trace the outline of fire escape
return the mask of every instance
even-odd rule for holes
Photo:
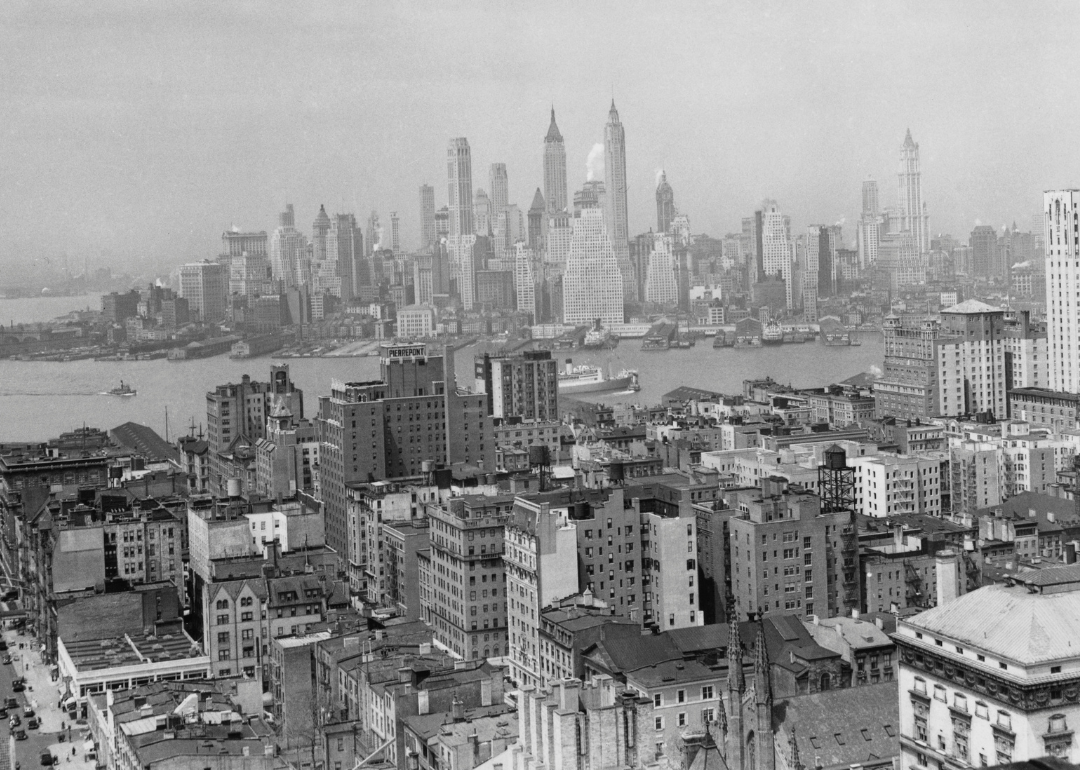
[[[905,574],[906,602],[907,606],[926,607],[923,589],[923,581],[917,569],[909,562],[905,562]]]

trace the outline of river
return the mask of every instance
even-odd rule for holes
[[[166,360],[119,362],[106,361],[40,362],[0,360],[0,441],[41,441],[82,425],[110,429],[128,421],[145,424],[165,435],[167,409],[169,438],[205,422],[205,393],[216,385],[236,381],[246,373],[259,380],[268,379],[272,357],[236,361],[221,355],[214,358],[173,363]],[[881,366],[883,355],[881,334],[863,334],[861,347],[827,347],[818,342],[752,349],[712,348],[710,339],[691,349],[641,352],[639,340],[627,340],[613,350],[560,353],[560,366],[568,356],[577,364],[588,363],[606,366],[615,374],[624,367],[639,370],[642,389],[637,393],[585,394],[587,400],[657,404],[663,394],[683,384],[730,394],[740,393],[743,379],[771,376],[777,381],[805,387],[826,385]],[[331,379],[366,380],[378,377],[378,357],[287,359],[294,382],[304,391],[305,416],[314,416],[319,396],[328,394]],[[473,385],[473,347],[456,353],[456,371],[460,385]],[[123,380],[137,389],[137,395],[126,399],[106,394]],[[10,303],[21,300],[0,301],[0,312]],[[87,298],[69,308],[85,307]]]
[[[46,322],[74,311],[90,309],[101,310],[101,295],[61,296],[45,296],[40,297],[10,298],[0,297],[0,324],[4,325]]]

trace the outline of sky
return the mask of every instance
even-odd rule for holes
[[[843,222],[846,241],[853,242],[863,179],[877,179],[883,205],[895,204],[899,150],[908,127],[919,144],[931,230],[966,238],[975,223],[1029,227],[1046,188],[1080,186],[1080,105],[1069,72],[1080,27],[1080,4],[993,2],[556,2],[207,2],[5,0],[0,9],[0,267],[65,254],[75,262],[168,266],[215,256],[223,229],[272,230],[285,202],[294,203],[298,226],[308,233],[317,211],[389,214],[398,211],[406,249],[419,242],[419,185],[434,185],[437,207],[447,204],[446,149],[450,137],[467,136],[472,149],[474,186],[486,188],[490,163],[507,163],[512,201],[526,211],[542,178],[542,146],[552,104],[566,144],[571,195],[586,179],[586,158],[602,135],[613,97],[626,131],[631,233],[655,227],[655,183],[662,167],[694,232],[717,236],[735,230],[764,198],[776,199],[795,227]]]

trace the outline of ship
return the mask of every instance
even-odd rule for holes
[[[784,343],[784,333],[782,328],[779,324],[770,322],[765,325],[761,337],[761,341],[763,345],[778,345]]]
[[[133,388],[126,384],[121,380],[119,386],[109,391],[108,394],[116,396],[127,397],[135,396],[138,392]]]
[[[637,371],[624,369],[615,377],[608,377],[602,368],[588,365],[574,366],[571,358],[566,360],[566,365],[563,371],[558,374],[558,388],[560,393],[572,394],[581,393],[626,390],[636,391],[640,389]]]
[[[587,349],[614,348],[618,343],[619,339],[612,334],[610,330],[596,329],[590,329],[585,336],[581,347]]]
[[[838,331],[833,333],[828,333],[824,335],[824,341],[827,346],[849,346],[852,344],[851,337],[847,331]]]

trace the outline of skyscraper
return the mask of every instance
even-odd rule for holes
[[[595,206],[586,206],[576,213],[572,221],[572,232],[563,283],[563,323],[574,325],[592,324],[599,319],[603,324],[623,323],[623,282],[616,278],[620,272],[605,221],[603,210]]]
[[[373,210],[370,214],[367,221],[365,234],[367,254],[370,256],[377,249],[382,248],[379,242],[381,230],[380,221],[377,212]]]
[[[482,188],[477,188],[474,195],[473,216],[474,227],[476,235],[486,236],[490,234],[492,229],[492,210],[491,201],[486,191]]]
[[[656,192],[657,220],[657,232],[664,233],[669,231],[673,220],[676,214],[673,191],[666,179],[666,174],[662,170]]]
[[[279,216],[279,227],[275,229],[270,241],[270,262],[274,278],[281,281],[285,289],[307,284],[309,273],[307,266],[307,240],[294,226],[295,221],[293,205],[287,204],[285,210]]]
[[[629,258],[629,234],[627,214],[627,189],[625,133],[615,106],[612,100],[608,122],[605,127],[605,205],[604,212],[610,240],[622,277],[624,298],[632,301],[636,298],[636,284]]]
[[[391,225],[391,242],[390,247],[394,255],[398,256],[402,253],[400,237],[400,221],[396,211],[390,213]]]
[[[180,265],[180,297],[188,301],[190,312],[204,323],[216,323],[224,319],[229,280],[228,273],[224,265],[207,261]]]
[[[565,145],[561,134],[556,124],[554,110],[552,106],[550,125],[544,141],[544,196],[549,214],[553,214],[567,209],[567,178]]]
[[[1002,276],[1004,273],[998,257],[998,240],[996,232],[993,226],[985,225],[978,225],[973,230],[970,236],[969,244],[972,250],[972,272],[974,276],[987,278]]]
[[[877,182],[874,180],[867,180],[862,183],[862,215],[864,219],[876,217],[879,213],[879,198]]]
[[[324,205],[320,205],[319,211],[312,225],[312,249],[314,261],[321,262],[327,260],[327,235],[330,229],[331,225],[329,217],[326,212]]]
[[[425,184],[420,186],[420,219],[421,223],[420,246],[420,251],[429,251],[435,243],[436,233],[434,187]]]
[[[528,235],[527,240],[529,248],[538,254],[545,248],[545,239],[547,219],[546,214],[546,203],[539,187],[535,191],[532,203],[527,214],[527,231]]]
[[[678,288],[676,276],[673,236],[662,231],[653,234],[645,282],[645,300],[665,306],[674,306],[678,300]]]
[[[764,202],[761,214],[761,260],[763,276],[778,276],[785,281],[786,299],[787,309],[793,309],[792,263],[795,255],[790,232],[790,218],[781,213],[776,202],[769,200]]]
[[[331,221],[331,229],[328,235],[327,244],[328,254],[336,254],[336,270],[341,279],[341,296],[346,302],[359,294],[359,287],[371,285],[371,275],[370,266],[364,256],[364,248],[363,235],[353,214],[337,214]]]
[[[450,237],[474,234],[472,171],[471,166],[471,152],[467,138],[461,137],[450,140],[448,148],[448,182],[450,225]]]
[[[491,213],[491,228],[494,239],[494,248],[495,256],[499,258],[512,257],[512,241],[507,244],[504,215],[509,203],[508,177],[505,163],[492,163],[489,172],[490,207]]]
[[[928,217],[922,193],[919,147],[913,140],[908,129],[901,151],[900,164],[898,177],[899,187],[900,229],[911,232],[919,255],[929,251],[929,236]]]
[[[1047,318],[1048,324],[1049,381],[1051,389],[1073,393],[1080,392],[1080,307],[1076,304],[1080,293],[1080,240],[1075,229],[1075,224],[1080,213],[1080,189],[1047,190],[1044,195]]]

